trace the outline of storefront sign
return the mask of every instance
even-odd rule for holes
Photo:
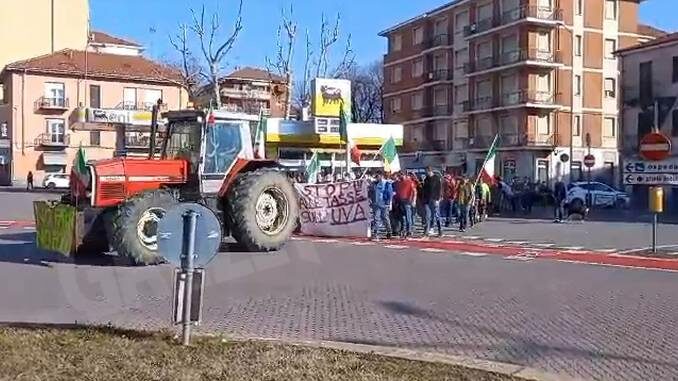
[[[643,174],[637,173],[624,173],[624,183],[628,185],[665,185],[678,186],[678,174],[660,173],[647,173]]]
[[[105,109],[97,108],[88,108],[83,111],[78,109],[78,122],[97,123],[126,124],[131,125],[150,126],[153,112],[144,110]],[[160,121],[158,122],[161,124],[164,122]]]
[[[312,98],[312,114],[317,117],[339,117],[342,103],[344,104],[344,112],[350,115],[351,109],[351,84],[350,80],[320,78],[315,78],[312,87],[313,91]]]
[[[657,161],[633,160],[627,160],[624,164],[624,172],[631,173],[667,173],[678,174],[678,158],[672,158],[667,160]]]
[[[334,237],[366,237],[368,232],[369,224],[368,181],[364,180],[323,184],[295,184],[301,201],[301,207],[300,220],[302,233],[308,235]]]

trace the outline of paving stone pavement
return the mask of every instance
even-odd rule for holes
[[[677,281],[674,273],[589,266],[548,261],[508,261],[492,256],[463,256],[378,245],[358,246],[339,241],[313,242],[294,240],[279,254],[221,253],[208,267],[203,324],[198,331],[270,337],[342,341],[405,347],[518,364],[589,379],[622,380],[678,380],[678,337],[675,326],[678,298]],[[30,233],[19,232],[14,236],[0,234],[0,278],[10,286],[0,290],[0,321],[26,321],[59,323],[88,322],[152,329],[169,327],[171,266],[140,268],[112,267],[94,263],[73,264],[35,251],[27,244],[5,244],[13,239],[26,239]]]

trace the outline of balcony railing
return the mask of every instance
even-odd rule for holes
[[[563,14],[562,9],[547,7],[530,5],[526,5],[503,13],[500,20],[500,25],[505,25],[520,20],[530,18],[545,21],[562,21]]]
[[[262,111],[265,116],[270,116],[272,111],[268,108],[263,108],[257,105],[244,105],[228,104],[224,104],[221,109],[226,111],[233,112],[243,113],[251,115],[259,115]]]
[[[557,63],[559,59],[558,55],[553,52],[543,51],[536,49],[523,49],[506,52],[504,52],[497,56],[491,56],[482,58],[470,63],[467,63],[464,68],[464,73],[469,74],[480,71],[492,69],[515,64],[521,62],[535,62],[539,64],[550,64]]]
[[[485,32],[492,29],[522,20],[531,19],[535,19],[541,21],[563,21],[563,9],[530,5],[525,5],[505,12],[498,18],[486,18],[479,21],[464,28],[464,34],[466,37]]]
[[[150,147],[150,140],[151,140],[150,136],[140,135],[142,136],[134,135],[126,135],[125,138],[125,147],[133,149],[146,149]],[[156,147],[161,147],[163,138],[159,136],[156,139]]]
[[[152,111],[152,107],[158,103],[156,102],[122,102],[115,105],[114,109],[122,110],[139,111]],[[159,110],[162,111],[167,111],[169,105],[162,103]]]
[[[261,99],[266,100],[271,98],[271,93],[267,91],[261,90],[251,90],[228,88],[222,88],[220,91],[221,95],[227,97],[231,98],[244,99]]]
[[[431,151],[444,151],[448,148],[445,140],[426,140],[424,141],[418,141],[404,142],[403,148],[403,152]]]
[[[553,134],[530,134],[508,133],[502,133],[500,136],[499,146],[502,147],[543,146],[547,146],[549,147],[557,145],[557,135]],[[491,136],[476,136],[470,139],[470,148],[483,149],[489,148],[495,136]]]
[[[38,135],[34,142],[35,146],[52,147],[68,147],[70,139],[69,135],[63,134],[56,134],[45,133]]]
[[[69,99],[64,97],[40,97],[35,104],[35,108],[39,110],[65,110],[69,108]]]
[[[449,80],[453,79],[454,71],[449,69],[437,69],[439,70],[434,70],[428,73],[428,77],[429,81],[440,81]]]
[[[412,110],[411,114],[413,118],[420,118],[438,116],[445,116],[451,114],[452,106],[445,104],[447,105],[436,105],[424,107],[416,110]]]
[[[486,96],[488,97],[481,97],[465,102],[463,110],[467,112],[479,111],[497,108],[516,106],[525,104],[551,106],[555,106],[555,94],[547,91],[537,91],[521,90],[519,91],[511,92],[502,94],[498,97]]]
[[[434,36],[426,42],[426,48],[433,48],[433,47],[449,45],[450,43],[450,39],[448,34],[441,34]]]

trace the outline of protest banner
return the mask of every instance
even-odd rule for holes
[[[300,216],[301,230],[303,234],[318,236],[337,237],[367,237],[370,220],[368,194],[368,182],[364,180],[356,180],[354,181],[320,184],[295,184],[300,198],[301,211]]]
[[[76,221],[76,216],[77,212],[76,208],[68,205],[60,204],[55,205],[45,201],[34,201],[34,212],[36,223],[36,235],[37,247],[44,250],[53,251],[69,256],[75,249],[76,243],[74,234]]]

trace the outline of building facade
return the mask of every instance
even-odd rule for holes
[[[186,107],[188,99],[176,73],[164,66],[138,55],[123,55],[66,49],[54,53],[12,63],[6,66],[0,77],[4,87],[4,95],[0,108],[0,185],[24,185],[29,171],[33,173],[35,185],[39,185],[47,173],[68,173],[79,147],[85,148],[87,159],[109,158],[124,151],[125,146],[148,148],[148,142],[142,136],[149,131],[152,105],[161,99],[164,109],[178,109]]]
[[[58,51],[64,49],[71,49],[82,50],[86,48],[89,18],[89,0],[23,0],[21,1],[3,1],[0,16],[0,40],[2,44],[0,51],[0,68],[12,62]]]
[[[653,130],[658,120],[658,130],[672,139],[672,159],[678,161],[678,110],[676,98],[678,94],[678,34],[674,33],[634,47],[621,50],[617,53],[621,61],[622,108],[621,121],[622,143],[620,147],[623,159],[640,159],[638,151],[640,139]],[[647,201],[647,186],[634,186],[629,188],[638,204],[644,205]],[[678,211],[678,188],[665,187],[669,200],[668,204],[674,211]],[[655,120],[655,102],[660,102],[659,112]]]
[[[584,177],[583,157],[590,151],[597,160],[592,172],[596,179],[614,183],[618,180],[618,90],[619,70],[615,51],[652,38],[639,33],[638,0],[456,0],[380,33],[388,39],[388,52],[384,58],[384,104],[387,123],[401,123],[405,125],[406,166],[413,167],[432,165],[470,174],[477,173],[495,135],[500,137],[496,172],[506,178],[522,177],[549,182],[561,176],[566,180],[576,181]]]
[[[263,111],[266,115],[276,118],[286,118],[285,101],[288,87],[284,78],[261,69],[249,67],[237,69],[221,79],[219,83],[222,108],[229,111],[257,115]],[[204,107],[208,107],[212,96],[210,87],[204,87],[199,93],[195,103]]]

